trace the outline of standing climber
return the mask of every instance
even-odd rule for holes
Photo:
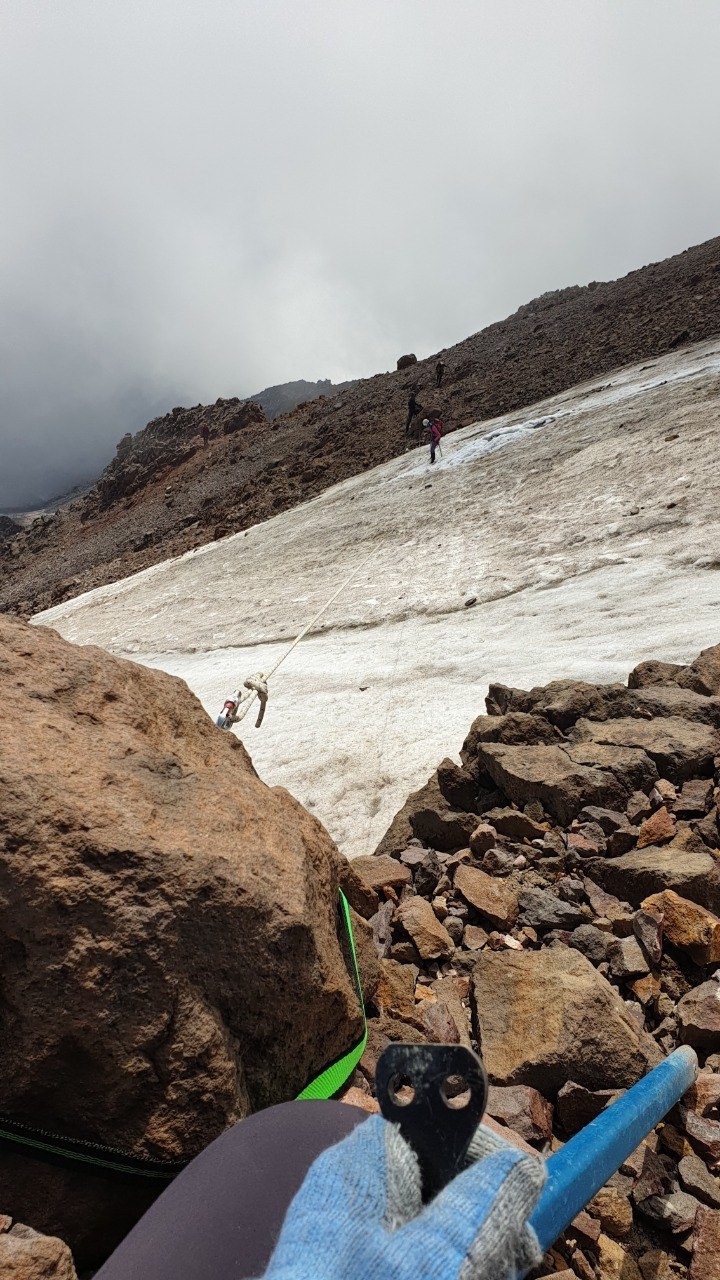
[[[204,422],[201,428],[201,434],[203,442],[203,447],[207,449],[210,433],[208,424]]]
[[[436,450],[440,443],[443,433],[443,420],[437,415],[433,415],[430,420],[425,420],[423,425],[427,425],[429,433],[430,445],[430,462],[435,463],[435,458]]]
[[[416,399],[416,394],[417,388],[412,388],[408,403],[408,412],[405,433],[408,434],[413,420],[422,410],[422,405]]]
[[[441,358],[437,360],[436,367],[436,386],[437,388],[441,387],[445,369],[445,365]]]

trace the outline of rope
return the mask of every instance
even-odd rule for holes
[[[303,628],[267,674],[261,672],[247,678],[241,686],[249,691],[244,694],[239,688],[234,696],[225,703],[223,711],[217,719],[218,726],[228,729],[243,720],[255,699],[259,698],[261,705],[255,727],[261,727],[269,694],[268,682],[286,659],[329,607],[349,585],[354,577],[362,571],[375,553],[368,555],[358,567],[354,569],[313,617]]]

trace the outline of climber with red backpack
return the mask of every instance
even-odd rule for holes
[[[424,421],[423,426],[426,427],[429,433],[430,449],[430,462],[434,464],[435,460],[436,449],[440,447],[442,457],[442,452],[440,444],[444,431],[444,425],[442,420],[438,414],[433,414],[431,418]]]

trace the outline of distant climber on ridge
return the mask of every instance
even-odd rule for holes
[[[408,401],[408,412],[405,430],[405,433],[408,434],[413,420],[422,410],[422,406],[416,399],[416,394],[417,388],[413,388]]]
[[[210,432],[209,427],[207,423],[203,423],[201,429],[201,434],[203,442],[203,447],[207,449],[209,438]]]
[[[441,358],[436,362],[436,386],[437,388],[441,387],[445,369],[445,365]]]

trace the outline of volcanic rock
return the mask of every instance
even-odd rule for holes
[[[604,889],[636,905],[652,894],[670,889],[712,910],[720,910],[720,874],[715,860],[709,851],[697,852],[677,849],[673,843],[662,847],[650,846],[641,850],[634,850],[615,859],[589,859],[585,864],[586,871]]]
[[[683,1190],[696,1197],[705,1204],[715,1208],[720,1207],[720,1181],[710,1173],[704,1161],[694,1155],[686,1155],[678,1162],[678,1174]]]
[[[624,804],[629,793],[611,772],[576,764],[561,746],[511,746],[493,743],[482,743],[479,747],[479,759],[495,783],[516,803],[521,804],[537,798],[546,810],[563,824],[569,823],[586,804],[614,807]]]
[[[609,720],[600,723],[582,718],[574,727],[573,736],[599,745],[640,750],[652,759],[660,775],[677,784],[693,777],[711,773],[714,756],[720,746],[720,740],[717,729],[705,724],[692,722],[677,716],[664,717],[660,716],[649,720],[632,717]]]
[[[563,1131],[570,1137],[592,1121],[612,1102],[618,1097],[618,1091],[610,1089],[592,1091],[571,1080],[562,1086],[557,1095],[556,1104],[556,1115]]]
[[[361,880],[367,888],[377,891],[388,885],[397,889],[411,882],[412,874],[409,868],[390,856],[360,856],[353,859],[351,865],[352,870]]]
[[[612,975],[620,981],[627,981],[632,978],[645,975],[649,972],[649,965],[638,942],[634,936],[621,939],[614,939],[608,944],[607,957]]]
[[[544,1142],[552,1139],[552,1129],[553,1107],[536,1089],[521,1085],[505,1087],[491,1085],[489,1089],[487,1108],[488,1114],[508,1125],[529,1142]]]
[[[679,1002],[677,1008],[682,1042],[693,1046],[711,1051],[716,1050],[720,1044],[720,983],[716,977],[688,992]]]
[[[321,825],[283,790],[262,784],[239,740],[218,731],[182,681],[90,648],[76,648],[46,629],[0,619],[0,692],[3,708],[0,863],[0,952],[2,956],[3,1032],[0,1038],[0,1112],[41,1129],[165,1161],[187,1160],[230,1124],[255,1109],[296,1096],[307,1082],[358,1039],[362,1026],[360,1009],[339,939],[337,850]],[[93,1265],[128,1229],[148,1202],[148,1183],[126,1188],[1,1150],[0,1203],[11,1215],[69,1242],[80,1266]]]
[[[620,1194],[611,1187],[604,1187],[593,1198],[587,1207],[587,1211],[599,1218],[603,1231],[615,1238],[624,1239],[629,1233],[633,1224],[633,1214],[632,1207],[628,1198]]]
[[[534,888],[529,888],[522,891],[519,897],[519,902],[521,913],[521,922],[539,930],[564,929],[572,930],[586,921],[586,917],[582,910],[574,904],[560,900],[548,891]]]
[[[637,848],[641,849],[651,845],[660,845],[672,839],[676,832],[676,820],[663,805],[655,811],[652,815],[642,822],[637,838]]]
[[[693,902],[681,897],[671,889],[646,898],[642,904],[645,911],[657,913],[663,915],[663,931],[672,944],[685,950],[698,965],[706,965],[720,961],[720,919],[711,912]]]
[[[473,993],[478,1040],[491,1081],[498,1084],[529,1084],[551,1099],[570,1077],[590,1090],[631,1085],[662,1057],[651,1037],[639,1034],[616,990],[577,952],[559,945],[536,952],[512,951],[481,951],[473,962]]]
[[[688,1273],[688,1280],[720,1280],[720,1211],[707,1208],[701,1206],[698,1210],[695,1220],[692,1239],[692,1257]]]
[[[412,939],[422,959],[433,959],[453,953],[454,945],[452,939],[433,911],[431,904],[419,895],[405,898],[398,911],[399,920]]]
[[[569,945],[579,951],[596,967],[605,961],[609,940],[607,935],[590,923],[583,923],[573,930],[570,938]]]
[[[42,1234],[22,1224],[10,1225],[11,1218],[0,1219],[0,1274],[4,1280],[78,1280],[70,1249],[61,1239]],[[7,1223],[7,1227],[3,1226],[3,1221]]]
[[[503,929],[509,928],[516,922],[518,911],[518,888],[516,884],[507,880],[499,881],[478,868],[460,865],[455,874],[455,888],[462,894],[463,898],[494,926]]]

